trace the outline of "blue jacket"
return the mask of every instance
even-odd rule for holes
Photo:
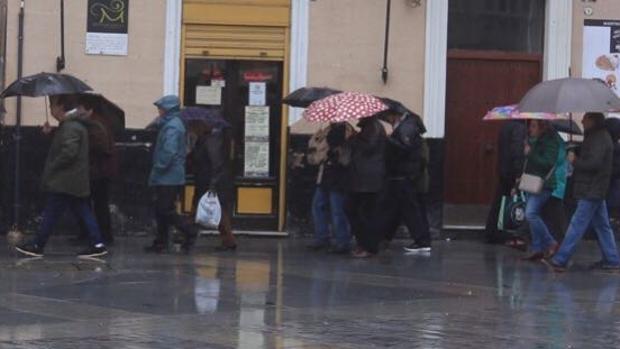
[[[554,191],[552,192],[552,196],[561,200],[563,200],[565,196],[566,187],[567,181],[567,168],[568,164],[566,147],[564,141],[562,141],[559,148],[557,161],[556,162],[555,176],[556,184]]]
[[[157,120],[156,126],[159,131],[153,155],[153,161],[152,168],[149,179],[149,186],[179,186],[185,184],[186,135],[186,129],[184,124],[180,118],[180,102],[177,96],[166,96],[155,102],[156,106],[166,111],[166,114]]]

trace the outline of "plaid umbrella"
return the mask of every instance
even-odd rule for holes
[[[303,117],[312,122],[342,122],[370,117],[389,108],[379,99],[371,95],[353,92],[344,92],[333,95],[314,102],[304,111]]]

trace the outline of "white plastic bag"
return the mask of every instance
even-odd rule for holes
[[[212,192],[208,192],[204,194],[200,200],[198,205],[195,219],[196,223],[208,229],[217,229],[220,223],[222,214],[220,202],[216,193]]]

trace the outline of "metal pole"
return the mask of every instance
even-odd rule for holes
[[[61,41],[61,54],[57,59],[56,65],[57,72],[60,72],[65,69],[65,27],[64,4],[64,0],[60,0],[60,17],[61,31],[60,35]]]
[[[384,48],[384,58],[382,70],[382,79],[384,84],[387,84],[389,70],[388,67],[388,60],[389,40],[390,26],[391,4],[391,0],[387,0],[386,19],[385,37]]]
[[[22,97],[17,95],[16,117],[15,134],[15,169],[14,176],[15,174],[14,197],[14,225],[19,228],[20,220],[20,172],[21,162],[20,155],[21,131]],[[21,0],[20,4],[18,36],[18,56],[17,77],[18,79],[22,78],[23,72],[23,50],[24,34],[25,0]]]

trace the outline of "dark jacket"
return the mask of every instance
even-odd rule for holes
[[[411,116],[407,115],[394,130],[388,140],[386,150],[386,160],[387,174],[388,178],[396,179],[405,178],[416,180],[422,176],[427,167],[427,160],[423,156],[423,150],[424,140],[421,135],[420,130],[416,122]]]
[[[529,141],[531,148],[530,152],[526,158],[527,162],[524,173],[535,175],[545,179],[544,188],[549,190],[554,191],[556,187],[556,178],[554,175],[556,165],[562,142],[563,142],[559,135],[553,130],[549,130],[537,139],[530,139]]]
[[[523,171],[523,167],[525,156],[523,151],[524,147],[524,143],[527,137],[527,129],[523,121],[511,120],[503,125],[500,131],[498,139],[498,169],[501,177],[508,180],[513,181],[519,177]]]
[[[611,137],[614,146],[613,157],[613,163],[612,180],[616,180],[620,179],[620,142],[619,144],[620,136],[620,119],[614,118],[607,118],[605,121],[605,126]]]
[[[361,129],[359,133],[351,138],[348,144],[351,151],[351,162],[349,168],[349,189],[351,192],[364,193],[378,193],[382,188],[386,177],[385,156],[385,149],[387,141],[387,136],[384,128],[376,118],[362,119],[358,124]]]
[[[114,137],[104,117],[94,114],[89,118],[85,118],[83,122],[87,128],[89,139],[89,155],[90,177],[91,181],[102,179],[110,178],[116,175],[118,166],[117,158],[117,154],[114,143]]]
[[[605,199],[611,179],[612,169],[613,143],[610,134],[602,127],[591,130],[585,133],[585,137],[580,149],[578,158],[573,165],[574,169],[573,177],[574,183],[574,195],[576,199],[583,199],[598,200]]]
[[[55,133],[48,153],[41,181],[43,191],[50,193],[66,194],[77,197],[87,197],[90,195],[89,162],[89,149],[88,132],[82,121],[75,117],[71,117],[60,123]]]
[[[348,155],[345,147],[347,127],[344,123],[339,124],[332,124],[326,138],[328,145],[327,159],[320,166],[317,184],[322,188],[329,191],[333,191],[342,192],[346,191],[349,179],[346,164]]]
[[[213,190],[221,197],[228,196],[232,184],[230,164],[230,144],[227,130],[215,129],[208,134],[199,137],[195,144],[191,154],[192,167],[197,189],[201,190]],[[205,193],[197,193],[202,196]]]

